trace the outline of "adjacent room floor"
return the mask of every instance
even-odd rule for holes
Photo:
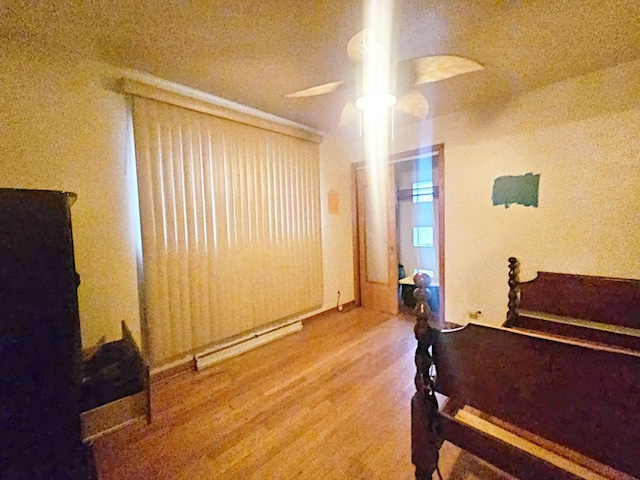
[[[415,343],[412,317],[404,314],[395,317],[360,308],[346,312],[329,314],[306,322],[304,330],[199,372],[190,372],[153,386],[153,422],[149,426],[138,424],[100,438],[94,445],[102,480],[145,479],[197,480],[204,479],[244,480],[249,479],[353,479],[408,480],[414,477],[410,456],[410,399],[414,392],[413,380]],[[440,468],[445,479],[505,479],[482,462],[446,442],[441,451]]]

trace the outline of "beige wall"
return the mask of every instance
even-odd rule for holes
[[[50,52],[35,52],[22,45],[4,44],[0,58],[0,144],[2,148],[2,160],[0,164],[0,187],[66,190],[78,193],[78,201],[72,206],[76,268],[82,279],[78,292],[83,344],[87,346],[95,343],[104,335],[109,340],[120,338],[120,321],[124,319],[135,332],[139,332],[139,314],[135,258],[131,225],[129,219],[130,197],[126,183],[130,177],[130,166],[126,165],[126,110],[124,97],[103,88],[101,78],[91,66],[79,64],[69,57],[54,58]]]
[[[523,261],[523,278],[530,278],[537,269],[639,278],[640,216],[638,201],[640,191],[640,62],[634,62],[534,91],[510,101],[471,111],[460,112],[396,132],[393,152],[441,142],[445,143],[447,318],[458,322],[471,310],[483,310],[486,322],[501,323],[506,309],[506,258],[515,254]],[[0,174],[1,187],[64,189],[78,193],[79,199],[72,209],[77,268],[82,278],[79,296],[84,345],[92,345],[104,334],[109,340],[119,338],[119,321],[124,320],[139,332],[134,223],[132,212],[131,171],[127,163],[126,106],[124,97],[110,89],[115,70],[5,44],[0,57],[0,140],[3,150]],[[337,291],[341,291],[341,303],[353,300],[350,161],[361,160],[350,145],[328,137],[321,146],[321,173],[324,297],[323,310],[335,306]],[[530,172],[541,173],[539,209],[514,206],[508,209],[491,205],[491,187],[495,176]],[[332,189],[338,196],[338,214],[328,213],[328,194]]]
[[[120,338],[120,321],[125,320],[140,342],[140,327],[135,244],[136,240],[135,181],[127,153],[127,109],[125,97],[114,91],[114,80],[124,72],[105,65],[85,62],[52,52],[36,52],[23,45],[8,45],[0,51],[0,144],[2,148],[2,160],[0,164],[0,187],[66,190],[76,192],[80,197],[72,209],[76,263],[82,281],[78,294],[84,347],[95,344],[104,335],[108,341]],[[321,311],[335,306],[337,290],[341,290],[341,303],[353,300],[353,278],[351,232],[350,165],[337,142],[329,138],[320,145],[322,204],[324,301]],[[339,214],[328,214],[327,197],[329,190],[336,190],[339,200]],[[132,77],[149,80],[150,76],[137,72],[126,72]]]
[[[349,155],[340,141],[331,137],[325,137],[320,150],[320,162],[323,250],[324,303],[323,309],[335,307],[337,303],[337,292],[340,291],[340,305],[354,300],[354,281],[352,235],[351,165]],[[337,214],[329,212],[329,191],[337,202]]]
[[[481,310],[483,321],[499,325],[505,317],[507,298],[507,257],[516,255],[522,262],[521,279],[530,279],[539,270],[640,278],[640,120],[640,60],[533,91],[507,102],[453,114],[397,132],[391,151],[397,152],[435,143],[445,144],[446,288],[446,314],[449,321],[466,320],[468,311]],[[494,178],[503,175],[520,175],[528,172],[540,174],[539,209],[517,205],[507,208],[492,205],[491,195]]]

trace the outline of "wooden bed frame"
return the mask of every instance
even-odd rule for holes
[[[412,457],[418,480],[431,479],[437,464],[439,447],[445,439],[520,479],[640,479],[640,352],[633,342],[620,344],[620,338],[637,338],[632,330],[639,328],[640,281],[539,272],[535,281],[523,283],[517,281],[517,259],[511,258],[509,278],[509,311],[505,325],[498,327],[471,324],[455,330],[439,331],[430,327],[431,315],[425,300],[427,279],[416,278],[416,336],[418,343],[416,354],[416,393],[412,400]],[[530,319],[546,315],[555,320],[569,318],[587,323],[573,322],[528,323]],[[558,331],[555,323],[573,327]],[[542,315],[532,316],[532,310]]]
[[[519,262],[512,256],[509,260],[509,308],[505,325],[519,330],[543,332],[550,335],[585,340],[589,342],[620,347],[640,351],[640,280],[614,278],[547,272],[539,272],[533,280],[521,283],[518,278]]]

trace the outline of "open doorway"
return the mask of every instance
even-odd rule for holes
[[[366,197],[363,193],[366,189],[365,164],[354,165],[354,228],[356,233],[354,237],[356,302],[362,306],[391,313],[410,309],[413,304],[413,275],[419,271],[427,273],[432,279],[430,289],[430,306],[441,322],[444,318],[444,146],[441,144],[391,155],[389,160],[390,200],[387,207],[388,223],[386,259],[377,263],[386,265],[388,269],[383,281],[373,279],[367,267],[373,263],[366,257],[371,255],[371,249],[367,250],[367,214]]]
[[[411,309],[416,305],[413,295],[413,276],[417,273],[426,273],[431,279],[429,290],[429,305],[435,316],[444,311],[443,307],[442,282],[444,270],[443,265],[443,241],[441,215],[442,198],[441,157],[438,149],[434,150],[402,153],[399,158],[393,159],[396,195],[396,229],[400,294],[400,311]]]

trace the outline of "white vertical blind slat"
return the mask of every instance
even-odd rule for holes
[[[226,338],[319,306],[322,301],[322,279],[318,147],[311,142],[136,96],[134,104],[134,130],[138,173],[143,251],[144,300],[152,365],[157,366]]]

